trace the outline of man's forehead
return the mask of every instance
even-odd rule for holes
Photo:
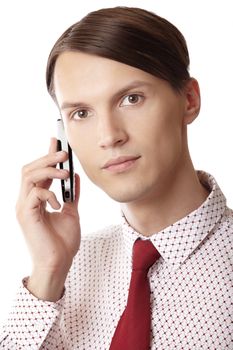
[[[139,87],[150,87],[155,83],[156,78],[150,74],[143,71],[137,68],[126,65],[119,62],[92,55],[85,54],[78,52],[67,52],[69,53],[64,53],[58,58],[54,73],[54,85],[56,94],[61,93],[71,97],[74,95],[80,95],[87,96],[97,94],[122,94],[128,90]]]
[[[79,78],[84,80],[88,78],[89,81],[92,78],[100,77],[99,83],[100,83],[107,78],[114,77],[116,80],[120,75],[122,80],[125,75],[131,76],[136,80],[140,80],[151,79],[152,75],[138,68],[122,63],[118,61],[95,55],[85,53],[77,51],[68,51],[63,53],[58,57],[56,62],[54,71],[55,79],[61,77],[66,78],[64,77],[70,78],[78,76]]]

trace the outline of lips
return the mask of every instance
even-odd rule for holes
[[[137,160],[141,156],[119,156],[121,157],[111,159],[105,163],[102,169],[108,169],[122,165],[125,163],[131,164],[132,162]]]

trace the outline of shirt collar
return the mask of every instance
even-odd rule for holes
[[[210,191],[209,195],[199,208],[198,208],[183,218],[151,236],[150,239],[159,252],[164,260],[173,267],[176,268],[180,266],[200,244],[213,229],[221,218],[226,208],[226,199],[215,179],[212,175],[200,170],[197,170],[197,174],[201,183]],[[145,236],[142,235],[134,230],[128,223],[122,214],[122,221],[123,237],[125,244],[125,246],[129,254],[132,254],[132,246],[137,238],[145,239]]]

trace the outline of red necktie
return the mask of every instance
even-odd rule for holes
[[[143,240],[139,239],[134,243],[133,252],[133,265],[129,291],[127,304],[118,324],[111,343],[110,350],[148,350],[150,346],[151,311],[150,308],[150,288],[147,275],[149,269],[155,262],[159,258],[160,254],[153,245],[150,240]]]

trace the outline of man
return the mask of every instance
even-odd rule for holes
[[[33,269],[29,278],[25,278],[0,343],[3,349],[127,349],[232,349],[231,313],[232,240],[233,218],[232,211],[227,207],[225,198],[213,176],[203,171],[195,171],[189,152],[186,126],[194,121],[200,111],[200,96],[198,82],[188,74],[189,58],[184,38],[177,28],[164,19],[142,9],[117,7],[93,12],[67,30],[57,41],[50,54],[47,69],[47,87],[60,111],[70,145],[89,178],[112,198],[121,203],[122,224],[109,227],[94,234],[81,237],[77,207],[79,194],[79,178],[76,174],[76,197],[74,202],[61,205],[50,188],[53,179],[66,179],[69,173],[54,166],[68,158],[66,152],[56,152],[56,139],[51,140],[49,154],[23,167],[22,184],[17,206],[17,216],[32,255]],[[135,284],[134,264],[135,246],[145,242],[150,245],[154,262],[149,264],[142,280]],[[146,255],[144,248],[139,248],[141,261]],[[47,201],[54,210],[51,214],[46,208]],[[148,292],[141,292],[144,282]],[[135,299],[132,308],[132,293]]]

